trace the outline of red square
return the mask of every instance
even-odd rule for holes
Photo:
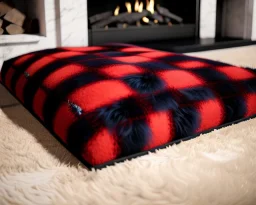
[[[88,69],[81,65],[72,64],[70,64],[68,65],[56,70],[56,71],[47,76],[48,77],[44,80],[43,85],[49,88],[53,88],[57,86],[60,83],[65,80],[82,72],[86,72],[87,70]]]
[[[49,55],[49,57],[58,58],[63,59],[61,58],[66,58],[74,56],[84,55],[84,53],[73,51],[65,51],[63,52],[58,52],[54,54]]]
[[[95,83],[90,84],[80,88],[73,92],[68,98],[71,102],[76,104],[80,106],[84,111],[90,111],[110,103],[112,103],[116,101],[134,94],[132,90],[130,88],[120,81],[116,80],[102,80],[102,81]]]
[[[198,61],[194,61],[190,60],[192,61],[187,61],[177,62],[173,63],[175,66],[186,69],[192,69],[205,67],[209,67],[209,64],[202,62]]]
[[[17,97],[20,101],[24,102],[24,98],[23,91],[24,93],[24,88],[28,80],[24,75],[21,75],[18,80],[16,84],[15,90]]]
[[[14,62],[14,66],[18,66],[28,60],[34,56],[34,54],[28,54],[23,56],[22,56],[19,58]]]
[[[71,125],[77,120],[77,118],[71,110],[71,109],[67,103],[63,103],[59,108],[57,111],[53,121],[53,128],[55,132],[62,140],[62,141],[67,142],[68,130]]]
[[[44,105],[47,95],[45,91],[43,89],[39,88],[37,91],[33,100],[33,109],[35,113],[39,116],[42,121],[43,119],[43,109]]]
[[[232,66],[223,66],[221,67],[217,67],[216,69],[221,72],[227,75],[230,79],[235,80],[242,80],[249,79],[255,77],[256,77],[256,75],[249,71],[243,68]]]
[[[153,51],[155,50],[147,48],[139,47],[128,47],[120,49],[122,52],[142,52]]]
[[[60,55],[55,54],[44,57],[43,57],[39,60],[36,61],[28,67],[28,69],[26,70],[30,75],[31,76],[38,71],[42,69],[49,64],[55,61],[56,61],[56,57],[62,58],[60,57],[63,57],[64,58],[72,56],[76,56],[77,53],[71,52],[63,52],[61,53],[57,53]],[[58,70],[57,68],[56,71]],[[81,53],[80,54],[81,56]],[[67,63],[68,65],[68,62]]]
[[[202,80],[195,75],[187,71],[177,70],[171,70],[169,71],[165,71],[161,72],[160,71],[158,75],[165,81],[168,86],[168,87],[178,89],[193,87],[201,85],[205,84],[204,83]]]
[[[213,100],[203,101],[198,104],[197,107],[200,113],[200,126],[197,132],[201,132],[205,130],[213,128],[219,126],[223,120],[224,116],[224,112],[222,104],[219,100],[215,99]]]
[[[82,52],[93,51],[100,51],[104,49],[104,47],[96,46],[92,47],[63,47],[61,48],[66,50],[73,51]]]
[[[17,71],[12,68],[14,67],[10,67],[7,72],[5,78],[5,84],[7,87],[8,88],[11,90],[11,88],[12,78],[14,74],[14,73]]]
[[[127,75],[132,74],[142,73],[142,69],[138,67],[131,65],[113,64],[115,65],[112,65],[102,68],[100,71],[106,75],[113,77],[122,77]]]
[[[158,58],[171,56],[176,55],[171,53],[166,52],[154,51],[150,52],[147,52],[139,54],[141,56],[151,58]]]
[[[46,66],[51,63],[57,60],[55,58],[47,57],[42,57],[42,58],[36,61],[29,66],[26,70],[27,74],[28,72],[30,76],[32,75]]]
[[[249,94],[246,96],[246,100],[247,110],[246,117],[248,117],[256,114],[256,93],[252,93],[254,94]]]
[[[175,133],[174,126],[172,120],[171,114],[168,112],[159,112],[151,114],[150,114],[147,119],[149,127],[150,127],[152,134],[152,138],[151,138],[149,143],[148,144],[144,149],[144,150],[148,150],[153,148],[164,144],[170,142],[173,138]]]
[[[91,138],[88,142],[84,147],[82,156],[90,163],[93,165],[101,164],[111,160],[113,160],[118,156],[120,152],[120,148],[118,144],[118,139],[117,141],[116,136],[111,135],[109,131],[106,129],[102,129],[101,131]]]
[[[150,59],[140,56],[124,56],[120,57],[113,57],[112,59],[122,62],[127,63],[137,63],[148,62],[149,60]]]

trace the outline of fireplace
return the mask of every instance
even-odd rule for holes
[[[100,7],[98,1],[94,0],[87,0],[88,14],[88,27],[89,45],[97,45],[111,42],[130,43],[159,50],[179,52],[190,52],[224,48],[254,44],[252,28],[254,24],[252,16],[253,12],[253,4],[254,0],[209,0],[178,0],[108,0],[100,2]],[[232,18],[239,14],[239,24],[236,18]],[[164,14],[160,9],[164,9]]]
[[[88,0],[88,9],[89,41],[89,45],[97,45],[110,42],[135,43],[140,43],[152,41],[187,38],[194,38],[198,36],[199,14],[199,0],[192,0],[188,1],[184,0],[177,1],[163,0],[111,0],[101,1],[99,7],[99,2],[92,0]]]

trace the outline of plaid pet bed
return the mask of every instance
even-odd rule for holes
[[[254,116],[256,112],[256,73],[252,70],[209,60],[196,58],[174,53],[160,51],[123,44],[111,44],[95,47],[65,47],[38,51],[11,59],[4,63],[1,73],[1,82],[12,94],[18,98],[25,107],[41,121],[43,125],[57,137],[69,150],[89,167],[98,167],[131,157],[159,147],[195,136],[203,132],[240,120]]]

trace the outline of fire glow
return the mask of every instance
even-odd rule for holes
[[[157,4],[156,3],[156,0],[133,0],[131,3],[131,0],[127,0],[124,4],[117,5],[114,11],[108,11],[91,16],[89,19],[92,28],[104,28],[106,29],[114,27],[122,28],[133,27],[135,26],[140,27],[145,25],[150,26],[155,26],[153,25],[162,26],[171,26],[175,23],[182,23],[183,19],[169,11],[170,10]]]
[[[120,15],[119,14],[120,7],[118,5],[114,12],[114,16]]]
[[[154,14],[155,1],[153,0],[147,0],[146,9],[147,10],[153,14]],[[136,1],[134,5],[134,11],[137,12],[142,12],[143,10],[143,2],[139,2],[139,0],[136,0]],[[128,13],[132,13],[132,4],[129,2],[125,2],[125,5]],[[120,6],[117,6],[115,10],[115,12],[118,11],[119,13]]]
[[[134,7],[134,11],[137,12],[141,13],[143,10],[143,2],[138,3],[140,2],[137,0],[136,1]]]
[[[147,0],[147,5],[146,10],[147,10],[153,14],[154,14],[154,8],[155,4],[154,0]]]
[[[129,13],[132,13],[132,7],[130,2],[126,2],[125,5],[127,9],[128,14]]]
[[[152,14],[156,13],[155,12],[154,8],[155,6],[155,1],[153,0],[147,0],[146,3],[146,8],[144,8]],[[136,1],[133,8],[134,8],[134,11],[140,13],[143,11],[144,7],[144,6],[143,2],[139,2],[139,0],[136,0]],[[127,13],[132,13],[132,4],[129,2],[125,2],[125,6],[127,10]],[[119,15],[120,7],[121,6],[117,6],[114,12],[114,16],[118,16]],[[143,17],[142,20],[145,23],[149,23],[149,19],[147,17]],[[154,23],[157,24],[158,22],[159,21],[155,20]]]

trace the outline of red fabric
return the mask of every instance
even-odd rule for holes
[[[136,74],[144,72],[138,67],[130,65],[122,65],[122,64],[120,65],[108,66],[101,69],[101,72],[108,76],[113,77],[123,77],[129,74]]]
[[[152,136],[150,140],[148,145],[143,149],[147,150],[151,149],[153,148],[164,144],[172,140],[174,136],[174,127],[173,123],[168,119],[171,119],[170,115],[172,115],[170,113],[166,112],[161,112],[157,113],[154,113],[150,115],[149,115],[148,119],[150,128],[151,128],[152,134]]]
[[[253,73],[242,68],[237,67],[233,66],[226,66],[222,67],[219,67],[216,69],[223,73],[227,75],[230,79],[235,80],[243,80],[253,78],[256,76]]]
[[[204,62],[196,61],[185,61],[183,62],[177,62],[173,64],[175,65],[182,68],[188,69],[201,68],[209,66],[210,65]]]
[[[53,123],[53,128],[57,135],[61,137],[61,138],[64,142],[68,142],[67,141],[68,128],[75,122],[76,118],[76,117],[72,111],[71,110],[67,103],[65,103],[61,105],[56,114]]]
[[[24,102],[24,98],[23,94],[24,88],[27,82],[27,78],[23,75],[18,79],[16,86],[16,90],[15,88],[17,97],[20,101]]]
[[[48,88],[53,88],[55,87],[62,82],[67,79],[80,73],[85,72],[88,70],[88,69],[82,66],[73,64],[69,64],[69,65],[63,67],[57,70],[52,73],[44,80],[43,85],[47,87]]]
[[[149,59],[141,56],[127,56],[123,57],[113,57],[114,60],[117,60],[121,62],[130,63],[137,63],[148,62]]]
[[[120,48],[120,51],[125,52],[143,52],[154,51],[152,49],[140,47],[123,47],[125,48]]]
[[[38,89],[35,95],[33,102],[33,108],[34,112],[38,115],[41,120],[43,120],[43,108],[47,95],[45,91],[41,89]]]
[[[118,81],[112,80],[107,80],[103,81],[82,87],[71,94],[68,98],[71,102],[75,103],[79,103],[82,109],[86,111],[86,112],[91,111],[95,109],[128,96],[131,96],[133,93],[131,89],[123,83]],[[83,99],[83,101],[80,100]]]
[[[247,117],[249,117],[255,114],[256,112],[256,105],[255,107],[256,99],[256,94],[250,94],[246,96],[247,111],[246,116]]]
[[[256,115],[256,72],[248,69],[205,59],[196,58],[179,54],[159,51],[125,44],[112,44],[103,46],[87,47],[66,47],[39,51],[12,59],[4,63],[1,73],[1,81],[31,112],[40,118],[47,128],[51,130],[67,147],[72,152],[79,156],[90,166],[96,166],[129,156],[190,137],[211,129]]]
[[[186,71],[175,70],[172,70],[168,71],[160,72],[159,75],[164,81],[165,79],[166,84],[171,88],[179,89],[183,88],[192,87],[203,85],[203,81],[191,73],[190,73]]]
[[[69,51],[83,52],[94,51],[99,51],[103,49],[104,48],[99,46],[96,46],[92,47],[63,47],[62,49]]]
[[[23,63],[27,61],[33,57],[34,57],[34,54],[27,54],[23,56],[22,56],[16,60],[13,64],[14,66],[18,66]]]
[[[202,132],[202,131],[206,130],[219,126],[223,120],[223,115],[224,111],[221,102],[218,100],[208,100],[210,101],[205,101],[198,104],[198,109],[200,113],[201,118],[200,121],[200,126],[198,130],[198,132]]]
[[[31,75],[35,74],[37,72],[41,69],[48,65],[56,60],[56,58],[51,58],[53,57],[45,56],[47,57],[43,57],[29,66],[26,71]]]
[[[170,56],[170,53],[166,52],[153,51],[151,52],[147,52],[140,54],[141,56],[150,58],[154,58],[165,57]],[[175,55],[174,53],[173,55]]]
[[[94,136],[95,137],[90,140],[84,148],[83,155],[84,159],[91,162],[93,164],[102,164],[108,161],[114,160],[118,155],[120,151],[119,145],[118,144],[114,136],[113,136],[105,129],[102,130]]]
[[[5,84],[11,91],[12,89],[11,88],[12,78],[15,72],[16,71],[12,68],[14,67],[10,67],[10,68],[7,73],[6,76]]]

